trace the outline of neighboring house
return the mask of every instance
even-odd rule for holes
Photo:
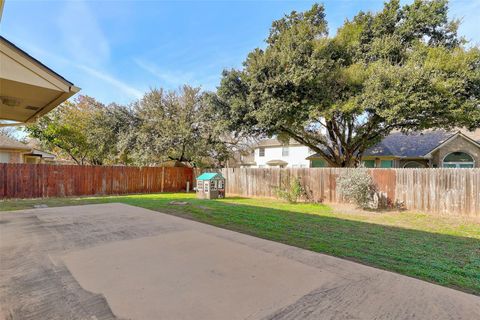
[[[233,167],[231,168],[239,167],[243,168],[254,167],[256,166],[255,157],[255,153],[254,149],[250,150],[245,150],[239,151],[234,153],[230,159],[228,159],[225,165],[226,168]]]
[[[287,167],[292,168],[306,168],[310,166],[310,161],[306,158],[313,153],[309,148],[291,139],[288,143],[284,143],[276,139],[267,139],[262,141],[261,141],[256,145],[253,153],[254,163],[252,167],[262,168],[267,167],[276,167],[283,168]]]
[[[365,167],[374,168],[435,168],[439,167],[454,168],[469,168],[480,167],[480,143],[477,139],[479,134],[478,130],[474,132],[456,131],[458,132],[449,132],[442,130],[433,130],[419,133],[405,134],[398,132],[392,133],[374,146],[366,150],[361,160]],[[307,158],[311,161],[311,167],[320,166],[318,167],[327,166],[327,164],[320,155],[316,154]]]
[[[35,148],[33,148],[26,144],[13,139],[3,135],[0,135],[0,163],[26,163],[33,164],[44,163],[48,163],[52,164],[55,163],[55,155]]]
[[[442,130],[431,130],[420,133],[404,134],[400,132],[392,133],[374,146],[366,150],[361,160],[363,165],[370,168],[435,168],[439,167],[456,168],[469,168],[480,167],[480,130],[473,132],[464,131],[450,132]],[[265,139],[256,145],[252,154],[247,157],[243,156],[229,166],[262,168],[266,167],[295,168],[318,167],[329,167],[327,163],[320,154],[315,154],[307,147],[293,140],[285,144],[276,139]]]
[[[51,69],[46,66],[0,35],[0,127],[20,125],[33,122],[40,117],[53,109],[79,91],[80,89]],[[2,135],[0,135],[0,163],[51,163],[55,161],[55,155],[38,149]],[[4,0],[0,0],[0,21],[3,11]]]
[[[362,160],[366,167],[378,167],[387,168],[391,167],[404,168],[424,168],[429,167],[468,168],[479,167],[480,163],[480,143],[474,140],[467,135],[461,132],[448,132],[440,130],[425,132],[421,134],[418,133],[407,135],[400,133],[394,133],[388,136],[375,146],[366,151]]]

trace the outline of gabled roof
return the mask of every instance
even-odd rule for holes
[[[203,173],[195,179],[200,180],[205,180],[220,179],[224,179],[224,176],[223,178],[222,174],[214,172],[207,172]]]
[[[392,133],[375,145],[364,152],[363,157],[388,157],[413,158],[421,158],[427,156],[445,144],[452,140],[457,136],[461,136],[480,147],[480,142],[473,139],[461,131],[453,132],[442,130],[428,130],[430,131],[417,132],[406,134],[399,132]],[[306,158],[308,160],[323,158],[320,154],[317,153]]]
[[[321,153],[316,153],[314,154],[313,154],[307,157],[306,160],[310,160],[323,159],[323,155],[319,154]]]
[[[55,154],[41,150],[30,145],[19,141],[9,137],[5,135],[0,134],[0,150],[4,149],[9,150],[21,150],[25,152],[30,152],[25,154],[39,156],[43,158],[55,159],[56,155]]]
[[[37,155],[42,157],[43,158],[48,158],[53,159],[57,156],[55,154],[48,152],[33,148],[31,152],[32,155]]]
[[[322,154],[318,153],[316,153],[307,157],[306,160],[312,160],[319,159],[323,159],[323,158]],[[331,154],[329,150],[325,147],[325,146],[321,145],[318,147],[326,154]]]
[[[11,138],[5,135],[0,134],[0,149],[8,149],[21,150],[25,150],[30,151],[31,149],[29,146],[17,140]]]
[[[410,158],[423,157],[456,134],[455,132],[450,132],[442,130],[433,130],[431,131],[418,132],[407,134],[396,132],[392,133],[386,137],[380,142],[374,146],[366,150],[363,156],[390,156]]]
[[[460,136],[480,148],[480,141],[477,141],[473,139],[467,135],[460,131],[459,131],[453,135],[446,140],[441,143],[436,147],[430,151],[429,151],[427,155],[430,155],[435,151],[440,148],[444,145],[448,143],[458,136]]]

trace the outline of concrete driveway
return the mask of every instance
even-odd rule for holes
[[[7,319],[209,319],[480,319],[480,297],[471,295],[418,280],[328,256],[249,236],[160,213],[121,204],[106,204],[30,210],[0,213],[0,298],[1,314]]]

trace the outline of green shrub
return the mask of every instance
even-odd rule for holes
[[[289,202],[290,203],[297,203],[299,198],[303,196],[305,193],[305,191],[303,187],[299,178],[296,178],[291,180],[289,185],[282,188],[278,188],[275,190],[276,196]]]

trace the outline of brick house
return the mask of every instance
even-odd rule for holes
[[[394,132],[372,147],[365,152],[361,160],[365,167],[374,168],[438,168],[442,167],[449,168],[480,168],[480,130],[473,132],[469,132],[461,130],[454,132],[450,132],[442,130],[431,130],[417,133],[405,134],[398,132]],[[328,166],[325,160],[319,154],[315,154],[306,158],[310,161],[310,167],[324,167]]]
[[[0,135],[0,163],[26,163],[33,164],[44,163],[48,163],[52,164],[55,163],[55,155],[32,147],[26,144],[16,140],[8,137],[4,135]]]

